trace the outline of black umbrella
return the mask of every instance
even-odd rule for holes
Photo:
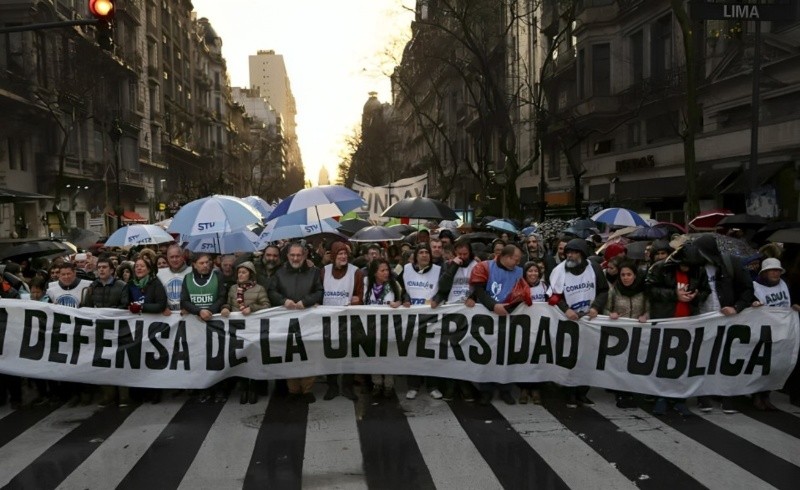
[[[462,235],[459,239],[460,240],[468,239],[471,242],[482,242],[489,243],[498,238],[498,234],[490,232],[473,232]]]
[[[760,216],[745,214],[736,214],[725,217],[717,223],[717,226],[741,228],[760,228],[767,223],[767,219]]]
[[[401,240],[405,237],[397,231],[390,228],[379,226],[368,226],[357,231],[349,240],[353,242],[370,242],[393,241]]]
[[[91,230],[76,228],[69,229],[66,240],[72,243],[83,250],[88,249],[95,245],[101,237],[100,234]]]
[[[414,198],[406,198],[394,204],[385,210],[381,216],[388,217],[447,220],[455,220],[459,217],[452,209],[442,202],[430,198],[422,197],[416,197]]]
[[[785,243],[789,243],[800,244],[800,228],[793,228],[787,229],[779,230],[770,235],[769,240],[773,242]]]
[[[339,222],[340,224],[338,231],[343,233],[352,234],[366,227],[371,226],[371,222],[358,218],[343,220]]]
[[[28,258],[41,257],[53,255],[68,254],[76,252],[65,244],[56,240],[37,240],[24,243],[10,247],[0,252],[0,260],[11,260],[16,261]]]
[[[753,243],[762,244],[769,241],[769,237],[774,233],[779,230],[796,228],[800,228],[800,222],[778,221],[780,222],[772,222],[768,223],[759,229],[753,234],[752,239]]]
[[[387,228],[394,230],[398,232],[403,235],[408,235],[417,231],[416,228],[408,224],[396,224],[388,227]]]

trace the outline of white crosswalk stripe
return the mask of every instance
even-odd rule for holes
[[[6,485],[11,479],[52,445],[79,425],[93,413],[95,407],[76,407],[60,409],[50,414],[0,449],[0,486]]]
[[[579,437],[565,427],[543,407],[535,405],[515,405],[511,406],[495,402],[495,406],[514,428],[537,453],[541,455],[550,467],[554,469],[571,488],[599,488],[632,489],[637,487],[621,474],[607,461],[598,454]]]
[[[489,408],[433,400],[423,393],[415,401],[380,400],[394,408],[413,443],[404,445],[404,451],[415,451],[435,488],[515,488],[506,471],[503,477],[487,452],[484,438],[495,431],[518,438],[515,448],[528,447],[541,458],[538,463],[556,475],[555,487],[629,489],[647,485],[648,468],[642,468],[639,482],[633,472],[620,470],[605,449],[615,441],[597,441],[598,434],[618,434],[639,445],[637,451],[652,452],[649,461],[662,462],[685,480],[709,488],[787,488],[786,479],[771,480],[771,475],[741,460],[738,464],[715,451],[692,431],[711,429],[742,438],[765,451],[763,466],[778,462],[791,475],[800,474],[800,440],[791,425],[792,418],[800,415],[800,408],[790,404],[786,395],[773,394],[773,403],[793,415],[777,414],[777,419],[753,412],[731,415],[698,413],[685,432],[679,417],[664,421],[641,409],[618,409],[611,394],[593,390],[594,407],[562,412],[554,411],[554,406],[508,405],[496,400]],[[365,465],[364,442],[376,436],[362,426],[360,421],[376,406],[366,393],[355,403],[342,397],[323,402],[324,382],[314,386],[318,401],[308,406],[302,462],[302,488],[366,489],[380,467]],[[199,414],[183,394],[177,398],[166,395],[162,404],[131,407],[129,417],[117,419],[107,440],[97,440],[98,448],[66,469],[58,489],[116,488],[162,433],[174,423],[177,412]],[[271,398],[262,397],[258,404],[239,404],[236,392],[213,420],[206,418],[211,426],[187,463],[179,488],[186,490],[206,488],[242,489],[251,464],[262,459],[252,458]],[[41,466],[44,453],[82,424],[99,409],[95,407],[60,408],[49,414],[31,412],[27,430],[0,447],[0,487],[7,484],[36,460]],[[569,423],[573,416],[585,424],[601,420],[606,428],[594,435],[594,442]],[[0,412],[0,424],[25,419],[25,410],[16,412],[4,407]],[[388,481],[388,488],[403,488],[403,481]],[[651,481],[656,486],[668,486],[671,482]],[[494,417],[479,421],[479,416],[495,413]],[[390,457],[403,457],[389,448]],[[59,460],[46,460],[57,469]]]
[[[185,398],[178,399],[166,399],[158,405],[143,405],[137,408],[113,434],[103,442],[101,446],[64,480],[58,488],[65,490],[77,490],[91,488],[115,488],[146,451],[182,406]]]
[[[764,489],[773,487],[702,445],[677,431],[655,417],[640,409],[631,409],[621,410],[615,406],[614,397],[608,394],[597,394],[593,398],[597,405],[593,408],[620,428],[664,457],[701,483],[709,488],[719,487],[724,488],[735,488],[739,487]]]

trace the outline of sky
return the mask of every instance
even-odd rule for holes
[[[297,133],[307,179],[316,185],[320,169],[324,164],[334,184],[345,139],[359,125],[363,106],[372,90],[377,92],[380,102],[391,102],[391,88],[388,76],[409,36],[414,0],[192,0],[199,19],[206,16],[223,42],[222,51],[225,58],[232,86],[249,87],[248,55],[256,55],[258,50],[272,50],[283,55],[297,107]]]

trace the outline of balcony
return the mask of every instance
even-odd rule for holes
[[[616,0],[582,0],[576,10],[576,22],[578,26],[583,26],[614,21],[617,17],[620,11],[618,6]]]
[[[117,9],[119,13],[126,15],[137,25],[141,25],[141,10],[137,4],[137,0],[129,0],[119,3]]]
[[[158,67],[154,66],[148,66],[147,68],[147,72],[148,76],[151,81],[155,81],[156,83],[160,81],[161,71]]]

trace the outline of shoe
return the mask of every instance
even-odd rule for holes
[[[299,393],[288,393],[287,398],[287,402],[290,403],[295,403],[300,401],[302,395]]]
[[[508,405],[515,405],[516,401],[512,395],[509,391],[501,391],[498,397]]]
[[[528,390],[524,389],[521,392],[518,400],[520,404],[527,404],[530,400],[530,395]]]
[[[66,404],[68,408],[77,407],[80,402],[80,397],[77,395],[75,395],[70,398]]]
[[[733,401],[730,397],[726,397],[722,399],[722,403],[721,407],[724,414],[734,414],[739,412],[734,406]]]
[[[659,416],[665,415],[667,410],[668,406],[667,400],[664,398],[660,398],[656,400],[656,401],[652,411],[653,414]]]
[[[576,395],[572,394],[568,395],[565,407],[569,408],[574,409],[578,407],[578,400]]]
[[[214,398],[214,403],[226,403],[228,398],[225,394],[217,394]]]
[[[49,401],[47,397],[39,397],[30,402],[33,407],[43,406],[49,403]]]
[[[578,395],[577,399],[582,405],[587,406],[594,406],[595,404],[594,402],[585,395]]]
[[[371,398],[375,399],[379,399],[383,396],[383,392],[384,390],[383,386],[375,384],[371,392]]]
[[[409,389],[406,394],[406,399],[410,400],[414,400],[417,397],[418,391],[414,389]]]
[[[683,417],[688,417],[692,415],[686,404],[683,402],[679,402],[675,404],[673,408],[676,411]]]
[[[248,391],[242,391],[240,394],[239,404],[247,404],[248,400]]]
[[[352,401],[356,401],[358,400],[358,396],[354,393],[353,387],[349,386],[351,387],[343,387],[341,391],[341,395],[348,399]]]
[[[327,390],[324,396],[323,395],[323,399],[327,401],[336,398],[339,394],[339,389],[337,385],[329,385]]]
[[[472,403],[475,402],[475,396],[472,394],[464,394],[463,397],[464,401],[468,403]]]
[[[200,394],[199,399],[199,403],[205,403],[209,402],[212,398],[212,395],[208,392],[204,392]]]
[[[438,389],[434,388],[434,389],[430,391],[430,395],[432,399],[438,400],[443,398],[443,394]]]
[[[131,402],[130,399],[126,398],[122,398],[124,399],[120,399],[119,404],[118,403],[119,408],[125,408],[129,406],[130,406]]]
[[[383,391],[383,397],[387,399],[393,398],[394,394],[394,389],[391,387],[385,387]]]
[[[258,394],[254,387],[253,389],[252,387],[247,391],[248,397],[248,402],[249,404],[253,404],[257,403],[258,399]]]
[[[103,408],[110,406],[114,404],[114,399],[110,397],[103,397],[98,404],[98,407]]]
[[[711,398],[707,396],[698,397],[698,405],[701,412],[707,413],[713,411],[713,406],[711,402]]]
[[[756,409],[760,411],[764,411],[768,410],[765,401],[766,400],[759,395],[755,395],[753,399],[753,404]]]
[[[442,400],[445,401],[451,401],[453,400],[455,395],[453,390],[446,390],[446,391],[442,393]]]
[[[159,390],[155,391],[152,395],[150,402],[155,405],[160,403],[162,399],[162,392],[159,388]]]
[[[315,395],[313,393],[309,392],[310,393],[305,393],[301,395],[301,398],[303,402],[308,404],[315,403],[316,399]]]
[[[478,403],[483,406],[487,406],[490,405],[492,398],[492,393],[490,392],[483,392],[485,393],[481,393]]]
[[[536,405],[541,405],[542,403],[542,399],[541,392],[538,390],[532,390],[531,393],[531,403],[535,404]]]
[[[778,408],[771,402],[769,398],[764,398],[763,401],[767,411],[778,411]]]
[[[619,408],[628,408],[626,405],[624,396],[618,393],[615,397],[616,403],[616,407]]]

